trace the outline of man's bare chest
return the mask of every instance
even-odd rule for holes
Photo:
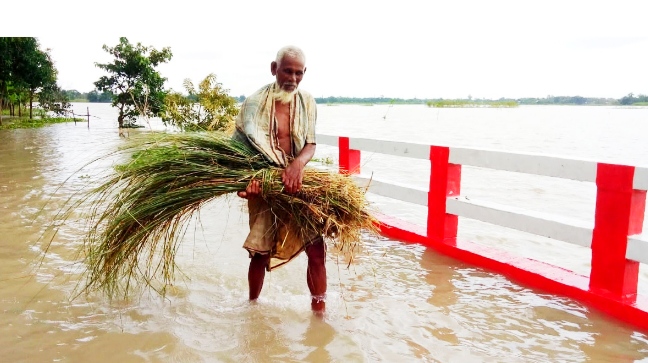
[[[276,131],[279,138],[285,137],[289,137],[291,133],[290,131],[291,127],[290,106],[285,104],[280,104],[275,109]]]

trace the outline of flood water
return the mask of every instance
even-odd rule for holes
[[[130,301],[108,301],[98,294],[73,298],[82,270],[78,250],[85,232],[80,209],[65,223],[55,215],[71,196],[96,182],[100,174],[111,168],[105,161],[82,169],[87,162],[116,149],[125,142],[117,130],[114,111],[108,105],[74,104],[77,114],[90,107],[90,125],[68,123],[35,130],[0,131],[0,205],[3,217],[0,229],[0,355],[2,362],[263,362],[275,361],[344,362],[403,361],[456,362],[648,362],[648,335],[572,300],[524,287],[502,276],[459,262],[422,247],[365,235],[364,248],[348,269],[331,250],[327,262],[329,285],[326,317],[313,317],[305,275],[305,256],[268,275],[261,297],[254,305],[247,301],[247,253],[240,247],[247,232],[247,217],[238,198],[222,199],[207,205],[189,227],[178,255],[178,283],[164,298],[145,292]],[[540,153],[648,166],[648,110],[607,107],[522,107],[515,109],[432,109],[422,106],[319,106],[318,133],[443,145]],[[464,167],[462,195],[588,220],[593,220],[595,189],[592,184]],[[588,275],[589,251],[583,248],[461,218],[458,237],[548,262]],[[429,176],[429,163],[363,154],[363,170],[380,178],[425,187]],[[422,225],[426,219],[424,208],[372,197],[376,209]],[[647,296],[647,271],[642,265],[639,289]],[[319,147],[317,158],[334,157],[333,148]],[[150,122],[154,131],[165,128],[155,120]],[[43,255],[45,242],[52,239],[51,248]],[[132,130],[131,134],[151,131],[147,128]],[[52,226],[60,230],[53,237]]]

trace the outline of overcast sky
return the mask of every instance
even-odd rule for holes
[[[115,46],[121,36],[148,46],[172,48],[173,58],[159,69],[170,88],[181,90],[185,77],[197,82],[213,72],[233,96],[247,95],[272,80],[270,64],[279,48],[290,43],[299,46],[307,53],[307,72],[301,86],[317,97],[324,96],[426,98],[457,98],[544,97],[554,95],[619,98],[631,92],[648,94],[648,0],[589,1],[573,0],[480,1],[407,1],[302,0],[248,1],[172,1],[114,0],[108,1],[33,0],[3,2],[0,29],[3,36],[36,36],[44,48],[50,48],[58,70],[60,87],[86,92],[92,90],[93,84],[103,73],[93,63],[110,61],[108,54],[101,49],[103,44]]]

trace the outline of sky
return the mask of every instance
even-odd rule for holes
[[[648,0],[589,1],[573,0],[478,1],[458,0],[395,1],[329,0],[221,1],[113,0],[109,1],[32,0],[3,2],[0,26],[1,36],[35,36],[44,48],[49,48],[59,73],[59,86],[87,93],[94,89],[93,82],[104,74],[95,64],[110,62],[111,58],[101,47],[117,45],[121,36],[157,49],[170,46],[174,58],[157,68],[167,80],[166,87],[182,92],[182,82],[187,78],[197,83],[212,72],[232,96],[248,95],[273,80],[269,67],[278,49],[286,45],[297,45],[305,51],[307,71],[300,87],[317,97],[460,98],[506,98],[570,96],[621,98],[629,93],[648,95]]]

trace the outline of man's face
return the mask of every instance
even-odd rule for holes
[[[271,69],[272,75],[276,76],[276,80],[281,89],[288,92],[292,92],[296,90],[306,71],[306,68],[302,59],[298,57],[284,56],[280,63],[274,62],[271,63]]]

